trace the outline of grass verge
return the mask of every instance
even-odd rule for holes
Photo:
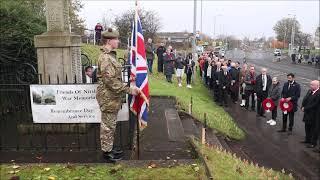
[[[0,165],[1,169],[0,179],[9,179],[15,176],[21,179],[26,180],[68,180],[102,180],[137,179],[142,180],[173,179],[186,179],[191,180],[202,179],[206,179],[204,172],[203,167],[196,165],[183,165],[167,168],[151,168],[145,167],[139,168],[127,167],[124,165],[102,165],[104,164],[96,165],[83,165],[61,164],[27,164],[19,166],[20,165],[3,164],[5,165]]]
[[[252,180],[259,179],[286,180],[293,179],[292,174],[286,175],[283,169],[282,172],[276,171],[262,167],[258,166],[258,164],[255,164],[246,160],[242,160],[235,155],[218,148],[200,144],[199,141],[192,140],[192,143],[196,146],[197,150],[201,155],[208,166],[210,172],[214,179],[227,179],[248,180],[248,179]]]
[[[193,114],[198,120],[204,121],[204,113],[207,113],[207,123],[209,127],[215,129],[226,136],[230,137],[230,138],[239,140],[244,138],[245,136],[244,132],[238,127],[229,114],[224,111],[224,109],[217,105],[213,102],[212,97],[206,87],[202,83],[197,76],[194,81],[192,90],[186,88],[185,79],[183,82],[183,87],[179,88],[176,81],[172,84],[166,82],[163,74],[158,73],[156,72],[157,66],[157,60],[155,60],[153,70],[154,68],[154,73],[149,76],[149,83],[151,95],[170,96],[175,96],[179,104],[181,109],[187,110],[192,96],[193,102]],[[94,62],[98,57],[100,52],[97,53],[98,46],[88,45],[81,46],[84,53],[89,53],[88,55]],[[124,51],[122,50],[117,50],[118,57],[123,57]]]

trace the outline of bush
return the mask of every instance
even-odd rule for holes
[[[34,36],[42,33],[46,31],[46,24],[45,17],[43,11],[43,4],[43,0],[14,0],[16,1],[8,0],[2,0],[0,8],[0,35],[1,33],[0,40],[1,44],[0,53],[0,62],[3,63],[15,61],[16,62],[28,62],[32,63],[36,62],[36,52],[34,46]]]

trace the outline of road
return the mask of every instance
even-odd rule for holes
[[[278,133],[277,130],[282,128],[282,115],[280,111],[278,111],[278,118],[276,126],[270,126],[265,122],[271,118],[271,113],[267,113],[267,118],[256,117],[256,113],[251,111],[245,111],[237,105],[232,104],[231,107],[226,109],[235,120],[238,125],[245,131],[247,135],[245,140],[239,142],[233,141],[228,143],[231,149],[239,155],[267,167],[279,170],[283,168],[288,172],[292,173],[298,179],[319,179],[320,169],[320,161],[319,154],[314,153],[311,149],[306,148],[305,145],[300,143],[300,141],[304,140],[305,132],[304,133],[303,113],[299,110],[295,115],[295,122],[292,135],[287,135],[287,133]],[[273,57],[272,53],[263,51],[253,51],[246,54],[247,63],[255,66],[258,75],[260,70],[263,67],[267,68],[269,73],[272,77],[277,76],[281,83],[282,84],[287,81],[286,74],[291,72],[295,74],[296,80],[301,86],[301,96],[299,100],[299,106],[303,98],[309,88],[309,82],[313,79],[317,79],[318,73],[313,66],[302,65],[298,64],[291,64],[288,60],[284,60],[281,62],[273,62]],[[238,50],[226,52],[226,58],[242,62],[245,52]]]

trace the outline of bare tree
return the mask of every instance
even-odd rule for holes
[[[156,33],[157,33],[161,26],[160,20],[156,12],[152,11],[149,11],[141,9],[139,12],[139,15],[141,22],[145,39],[150,38],[154,39],[156,37]],[[118,29],[120,36],[119,40],[120,39],[123,43],[121,45],[126,44],[127,40],[131,33],[132,24],[134,20],[135,12],[134,10],[129,10],[116,17],[113,23],[113,25]]]
[[[71,0],[70,10],[69,12],[71,28],[71,32],[76,33],[74,34],[83,35],[84,33],[85,27],[84,22],[85,24],[85,20],[81,18],[78,14],[83,7],[82,1],[80,0]]]
[[[299,33],[300,29],[300,24],[296,19],[290,18],[284,18],[280,20],[274,25],[273,30],[274,30],[276,34],[276,38],[280,41],[286,40],[284,41],[291,43],[291,37],[293,24],[295,24],[295,34]]]
[[[295,41],[297,41],[297,44],[300,46],[309,46],[311,41],[311,36],[312,38],[311,34],[300,32],[296,35]]]

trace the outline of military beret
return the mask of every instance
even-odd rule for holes
[[[107,30],[102,32],[102,37],[106,39],[111,39],[120,37],[119,36],[119,32],[115,30],[111,29],[113,28],[108,28]]]

